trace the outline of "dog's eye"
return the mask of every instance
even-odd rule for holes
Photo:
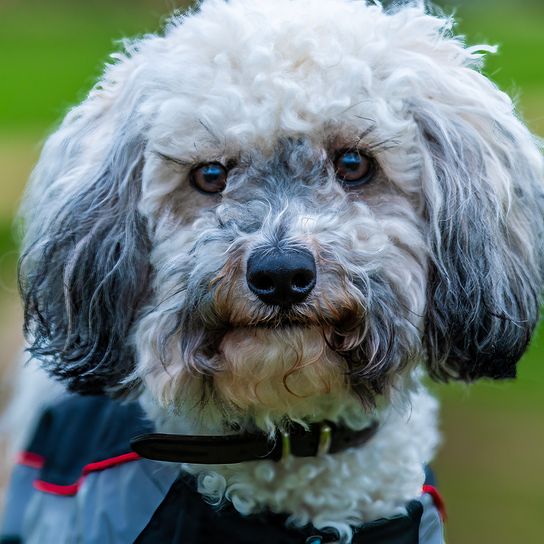
[[[203,164],[196,167],[191,170],[190,179],[194,187],[203,192],[208,193],[219,193],[225,189],[227,181],[227,169],[222,164],[215,162]]]
[[[338,153],[334,161],[335,168],[338,179],[347,187],[357,187],[367,183],[372,179],[374,172],[374,161],[359,150],[343,150]]]

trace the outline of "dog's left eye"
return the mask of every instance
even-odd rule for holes
[[[213,162],[194,167],[190,174],[190,180],[194,187],[203,192],[208,193],[217,193],[221,192],[225,189],[227,182],[227,170],[221,163]]]
[[[347,187],[358,187],[370,181],[374,173],[374,160],[358,150],[343,150],[338,153],[334,161],[335,168],[338,179]]]

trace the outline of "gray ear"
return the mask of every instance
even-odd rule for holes
[[[122,393],[121,381],[133,370],[134,362],[128,339],[129,329],[146,294],[148,269],[148,240],[145,221],[138,211],[144,143],[137,130],[128,105],[136,102],[128,85],[110,81],[99,88],[79,107],[70,112],[60,128],[47,142],[28,189],[22,213],[27,231],[20,262],[19,277],[25,312],[25,331],[31,355],[41,361],[51,374],[64,381],[70,390],[85,393]]]
[[[543,283],[544,200],[542,159],[533,138],[512,112],[505,111],[504,100],[498,105],[495,118],[488,113],[495,105],[495,92],[480,94],[490,105],[479,109],[476,96],[483,89],[473,89],[471,111],[451,108],[446,111],[432,102],[416,106],[416,118],[421,130],[422,146],[425,151],[424,178],[427,214],[429,222],[429,244],[432,253],[429,274],[428,306],[424,336],[430,374],[437,380],[459,379],[469,381],[484,377],[499,379],[516,377],[516,364],[525,351],[538,321]]]

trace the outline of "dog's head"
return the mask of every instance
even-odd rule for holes
[[[72,110],[47,143],[29,189],[24,210],[28,230],[20,267],[30,351],[74,391],[121,394],[144,383],[160,403],[176,409],[187,394],[221,406],[228,413],[252,413],[274,417],[311,415],[317,398],[339,398],[354,391],[368,405],[420,362],[438,379],[512,378],[537,322],[543,277],[544,201],[542,157],[532,136],[515,115],[511,101],[478,71],[485,48],[467,48],[450,33],[451,21],[431,16],[419,5],[410,4],[388,12],[378,6],[347,0],[206,0],[196,13],[172,19],[161,36],[152,35],[128,44],[84,102]]]

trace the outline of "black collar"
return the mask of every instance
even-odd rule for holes
[[[340,452],[352,447],[362,446],[372,438],[378,429],[378,422],[374,421],[367,427],[361,430],[352,430],[346,427],[328,422],[310,424],[308,430],[297,424],[288,432],[277,432],[273,440],[263,433],[246,433],[235,435],[217,436],[158,434],[148,434],[137,436],[131,440],[131,448],[142,457],[154,460],[184,463],[207,464],[227,464],[258,460],[269,460],[278,461],[292,455],[298,457],[312,457],[323,454]]]

